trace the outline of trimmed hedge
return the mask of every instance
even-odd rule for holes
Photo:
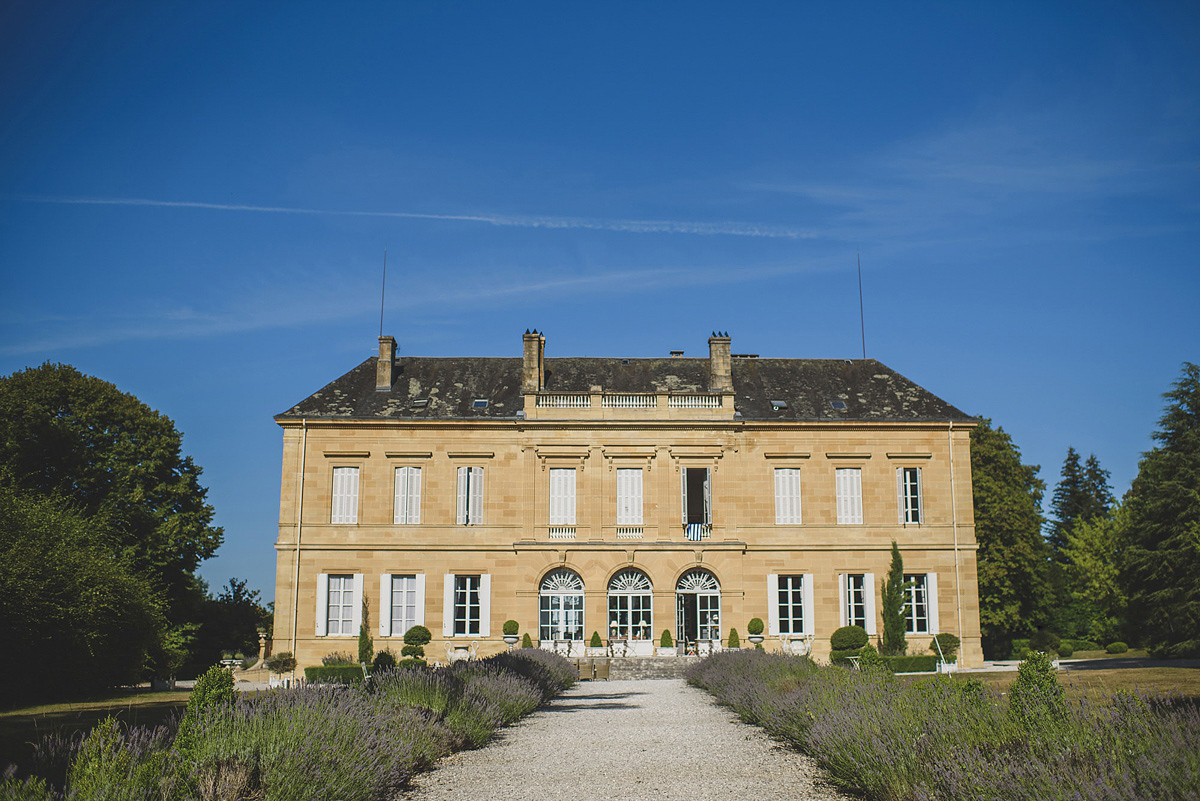
[[[342,684],[349,684],[362,683],[364,676],[360,665],[331,665],[327,666],[312,666],[304,668],[306,681],[313,683]]]
[[[1102,646],[1093,641],[1085,639],[1071,639],[1062,641],[1070,645],[1074,651],[1097,651],[1104,650]]]
[[[921,655],[894,656],[884,657],[884,661],[893,673],[936,672],[938,659],[937,655],[923,654]]]
[[[844,626],[834,631],[830,638],[831,647],[835,651],[862,649],[869,641],[869,636],[864,628],[857,626]]]
[[[1119,654],[1128,652],[1128,647],[1126,643],[1120,641],[1116,641],[1109,644],[1105,649],[1108,654]]]

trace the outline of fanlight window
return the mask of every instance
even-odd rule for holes
[[[715,576],[707,571],[698,569],[687,572],[677,583],[677,592],[712,592],[720,590],[720,585]]]
[[[566,569],[558,569],[547,575],[543,580],[540,589],[541,593],[551,593],[564,592],[575,593],[584,591],[584,584],[580,576],[573,571]]]
[[[630,592],[649,592],[653,589],[649,578],[640,570],[629,569],[618,573],[609,583],[609,593]]]

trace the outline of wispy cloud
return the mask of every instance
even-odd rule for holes
[[[411,219],[490,224],[494,226],[539,229],[581,229],[641,233],[660,233],[801,239],[818,238],[822,234],[811,229],[746,222],[707,222],[668,220],[648,220],[522,215],[480,214],[443,214],[397,211],[351,211],[243,204],[223,204],[194,201],[174,201],[140,198],[114,198],[23,196],[23,200],[40,203],[201,209],[206,210],[283,214]]]

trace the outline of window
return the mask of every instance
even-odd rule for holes
[[[905,574],[904,581],[911,584],[907,591],[906,634],[936,634],[938,630],[937,616],[936,587],[936,573],[926,574]]]
[[[338,636],[357,635],[361,620],[361,603],[363,584],[361,574],[320,574],[318,578],[317,597],[316,636]]]
[[[769,620],[769,633],[773,635],[812,635],[813,629],[812,574],[782,575],[768,575]]]
[[[357,524],[359,477],[359,467],[334,467],[333,472],[333,482],[331,524]]]
[[[636,526],[643,524],[643,471],[639,469],[620,468],[616,470],[617,482],[617,503],[616,522],[619,527],[627,525]]]
[[[608,589],[609,633],[611,639],[617,640],[647,641],[652,638],[652,585],[645,573],[633,568],[620,571],[611,579]]]
[[[457,511],[456,520],[458,524],[467,525],[477,525],[483,523],[483,467],[459,467],[457,475]]]
[[[711,499],[710,472],[708,468],[683,468],[681,472],[682,486],[682,509],[685,534],[688,540],[700,540],[708,537],[711,523]]]
[[[776,525],[801,525],[801,509],[800,468],[778,468],[774,470],[775,486]]]
[[[548,574],[542,582],[539,593],[539,637],[543,642],[558,640],[582,640],[584,636],[583,614],[584,586],[582,579],[573,571],[564,568],[555,570]]]
[[[552,468],[549,472],[549,524],[553,526],[573,526],[576,522],[576,470],[569,468],[564,469]]]
[[[867,573],[863,574],[843,574],[839,576],[839,582],[841,597],[840,610],[841,626],[854,625],[863,627],[871,635],[876,634],[876,626],[875,587],[874,574]]]
[[[381,575],[380,597],[382,600],[380,622],[380,635],[385,636],[402,636],[415,625],[423,625],[424,613],[425,576],[421,574],[389,574]]]
[[[713,574],[703,569],[693,569],[684,574],[676,584],[677,638],[680,646],[689,645],[701,640],[707,641],[720,640],[720,583]]]
[[[861,468],[837,468],[835,472],[835,483],[837,518],[837,524],[863,524],[862,505]]]
[[[395,472],[394,524],[420,524],[421,478],[421,467],[397,467]]]
[[[445,637],[460,636],[488,637],[490,632],[490,576],[486,574],[447,574],[445,578],[443,633]]]
[[[922,523],[922,509],[920,475],[921,470],[917,467],[902,467],[897,469],[897,483],[899,518],[900,524]]]

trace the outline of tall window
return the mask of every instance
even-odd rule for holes
[[[844,596],[843,600],[845,619],[844,625],[856,625],[867,629],[868,619],[867,607],[869,598],[866,578],[866,574],[846,574],[844,580]]]
[[[389,607],[390,619],[387,633],[392,636],[402,636],[412,627],[422,622],[419,612],[422,601],[417,575],[389,575],[390,584],[388,596],[390,600]]]
[[[573,571],[564,568],[555,570],[547,575],[540,586],[539,595],[539,637],[542,641],[565,640],[582,640],[584,636],[583,614],[584,586],[582,579]]]
[[[549,524],[553,526],[573,526],[576,522],[576,470],[571,468],[551,468],[549,472]]]
[[[643,471],[639,469],[620,468],[616,470],[617,480],[617,503],[616,522],[618,526],[643,524]]]
[[[837,518],[837,524],[863,524],[861,472],[861,468],[836,468],[835,473],[835,483]]]
[[[357,524],[358,495],[359,485],[359,467],[334,467],[333,472],[333,482],[331,524]]]
[[[397,467],[395,472],[394,524],[420,524],[421,478],[421,469],[417,467]]]
[[[330,635],[348,635],[357,633],[355,622],[356,602],[354,590],[354,575],[337,574],[327,576],[328,585],[326,624],[326,633]]]
[[[775,486],[776,525],[801,525],[801,509],[800,468],[778,468],[774,470]]]
[[[454,635],[480,635],[481,607],[481,575],[456,575],[454,579],[453,630]]]
[[[900,524],[917,523],[922,523],[922,503],[921,496],[920,467],[902,467],[897,469],[897,481],[899,520]]]
[[[936,628],[935,574],[905,574],[904,579],[910,586],[907,592],[906,625],[906,634],[933,634]]]
[[[639,570],[630,568],[617,573],[610,582],[608,590],[609,634],[613,640],[650,640],[652,636],[652,585],[647,575]]]
[[[457,523],[462,525],[483,524],[483,514],[484,484],[482,467],[459,467],[457,475]]]
[[[804,617],[804,591],[802,575],[779,575],[778,580],[778,594],[779,634],[805,634]]]

